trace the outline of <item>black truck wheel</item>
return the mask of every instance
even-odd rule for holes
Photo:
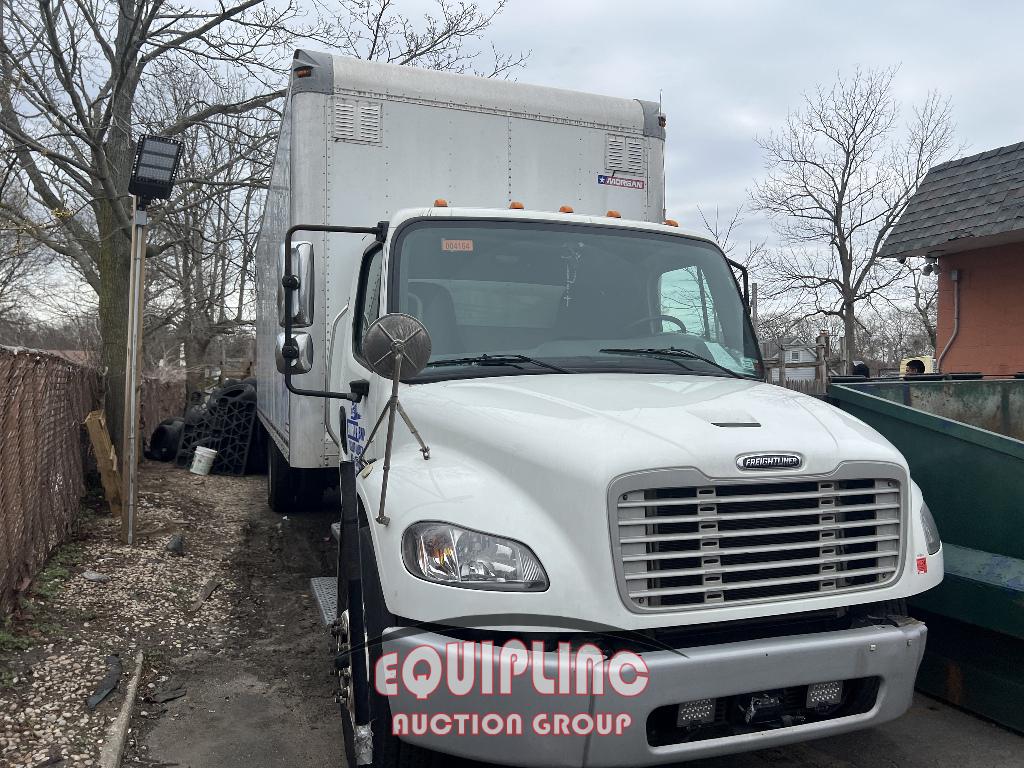
[[[295,494],[295,510],[310,512],[320,509],[323,504],[323,498],[327,482],[332,479],[335,473],[331,470],[315,469],[305,469],[297,470],[293,469]]]
[[[266,446],[267,456],[267,497],[270,508],[279,514],[288,514],[317,511],[322,508],[324,492],[331,483],[336,481],[337,471],[325,469],[295,468],[290,466],[272,438],[268,437]]]
[[[267,496],[268,504],[273,511],[279,514],[287,514],[293,512],[296,506],[296,472],[289,465],[283,454],[272,439],[268,439],[267,449]]]
[[[381,705],[386,713],[385,717],[375,718],[372,725],[373,737],[373,765],[377,768],[437,768],[441,763],[441,755],[408,742],[404,742],[392,734],[390,711],[387,701],[383,701]],[[371,695],[384,699],[374,691]]]
[[[350,634],[349,641],[360,654],[354,661],[359,665],[362,647],[368,648],[369,666],[360,672],[351,667],[352,695],[367,704],[372,736],[373,754],[372,765],[376,768],[439,768],[442,761],[441,754],[401,740],[392,733],[392,720],[388,697],[378,694],[372,680],[372,673],[383,652],[381,637],[386,626],[394,626],[394,617],[388,612],[380,584],[365,512],[360,503],[358,521],[343,525],[343,538],[356,532],[359,540],[358,565],[360,602],[347,601],[350,632],[358,632],[362,639],[361,643]],[[352,725],[349,721],[343,729],[346,755],[351,759],[354,755],[354,742]],[[346,574],[352,574],[351,569],[345,569],[338,584],[345,584],[345,591],[348,596]],[[342,550],[351,557],[352,551],[341,542]],[[341,717],[348,718],[350,714],[346,710]]]

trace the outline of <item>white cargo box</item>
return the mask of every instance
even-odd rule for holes
[[[292,468],[336,466],[339,450],[324,428],[328,409],[338,405],[322,399],[290,396],[274,366],[274,343],[278,328],[277,293],[280,280],[279,254],[286,230],[297,223],[371,226],[404,208],[429,206],[439,198],[454,206],[502,209],[517,201],[532,210],[553,211],[568,205],[581,214],[602,215],[613,209],[625,219],[660,222],[664,217],[664,122],[658,104],[377,63],[298,50],[295,55],[263,225],[257,249],[259,414]],[[301,233],[296,238],[312,242],[315,255],[315,318],[308,330],[314,345],[314,368],[299,381],[306,388],[327,389],[326,366],[333,318],[349,303],[361,254],[370,240],[366,237]]]

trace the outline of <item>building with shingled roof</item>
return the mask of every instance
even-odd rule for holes
[[[931,169],[887,238],[879,255],[902,260],[924,258],[926,271],[937,273],[939,290],[936,358],[943,372],[979,371],[991,375],[1008,375],[1024,370],[1024,142],[940,164]]]

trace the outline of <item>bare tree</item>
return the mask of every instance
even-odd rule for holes
[[[904,295],[915,313],[920,327],[926,336],[930,347],[934,351],[937,346],[938,283],[936,278],[924,275],[919,268],[915,268],[909,265],[903,265],[907,275],[904,281]]]
[[[240,115],[224,115],[196,127],[184,136],[185,147],[175,197],[164,206],[156,223],[152,282],[148,285],[150,314],[147,325],[152,331],[165,327],[171,332],[163,337],[183,347],[189,391],[201,389],[201,372],[210,343],[218,336],[231,334],[253,323],[253,258],[280,114],[269,106]],[[186,69],[169,78],[165,103],[154,108],[176,113],[182,105],[208,99],[209,85]]]
[[[30,281],[44,267],[47,260],[45,250],[26,228],[10,222],[1,212],[10,210],[23,217],[29,204],[22,191],[10,183],[12,177],[9,171],[0,177],[0,321],[10,328],[17,326],[26,315],[26,300],[30,295]]]
[[[160,85],[150,71],[169,60],[199,63],[212,73],[219,67],[244,66],[267,83],[276,78],[282,48],[293,32],[319,33],[317,28],[291,28],[299,14],[295,3],[268,9],[260,0],[243,0],[206,9],[177,6],[163,0],[129,0],[115,4],[96,0],[8,0],[3,6],[4,35],[0,39],[0,127],[25,179],[25,190],[44,213],[45,218],[14,221],[37,233],[42,243],[71,261],[97,293],[103,362],[107,372],[105,408],[114,443],[120,445],[124,380],[131,210],[126,190],[134,152],[137,101],[146,94],[158,94]],[[275,100],[280,92],[268,90],[244,101],[195,105],[162,128],[165,135],[175,136],[216,115],[244,112]]]
[[[930,167],[945,159],[953,149],[954,129],[949,101],[932,91],[916,109],[904,131],[898,126],[900,109],[892,90],[896,69],[857,71],[849,79],[839,78],[834,86],[807,95],[801,108],[791,113],[782,129],[758,140],[765,157],[767,175],[752,191],[753,206],[769,215],[785,247],[765,254],[764,271],[774,286],[774,295],[797,290],[808,297],[808,314],[839,318],[842,322],[847,366],[857,354],[857,309],[860,304],[889,289],[901,278],[899,266],[878,259],[879,249]]]
[[[0,210],[6,224],[31,234],[42,245],[65,258],[97,294],[106,392],[105,409],[115,445],[121,442],[131,217],[130,200],[126,193],[139,127],[156,128],[165,136],[181,136],[222,117],[244,115],[271,105],[283,95],[283,77],[290,46],[297,39],[331,48],[340,41],[344,50],[368,57],[454,69],[470,68],[477,55],[467,43],[480,37],[503,6],[502,0],[489,12],[474,3],[437,0],[434,11],[415,23],[397,12],[392,0],[340,0],[340,12],[306,21],[298,0],[234,0],[212,4],[173,3],[168,0],[0,0],[0,132],[5,152],[15,160],[32,213]],[[139,107],[159,101],[165,90],[161,76],[185,66],[210,82],[215,97],[189,104],[171,120],[155,127]],[[242,72],[249,86],[242,92],[224,87],[225,81]],[[517,59],[496,55],[494,73],[516,66]]]
[[[448,0],[438,0],[435,13],[426,15],[419,24],[398,10],[399,4],[396,0],[339,0],[347,17],[337,44],[341,52],[359,58],[490,77],[504,76],[524,65],[530,53],[501,52],[491,46],[491,60],[481,66],[482,53],[476,46],[467,44],[480,39],[507,5],[507,0],[497,0],[489,10],[482,10],[477,3]]]
[[[917,313],[909,312],[905,306],[894,303],[887,303],[879,307],[863,312],[858,325],[858,344],[862,357],[866,360],[873,361],[881,368],[895,370],[903,358],[927,353],[931,343],[926,329]]]
[[[748,241],[745,253],[741,255],[736,253],[738,244],[734,236],[735,231],[744,223],[744,205],[738,205],[730,217],[724,218],[716,205],[713,219],[709,217],[698,204],[697,209],[702,221],[702,224],[708,235],[721,249],[727,256],[742,263],[748,267],[756,265],[765,253],[767,246],[765,241],[756,242]]]

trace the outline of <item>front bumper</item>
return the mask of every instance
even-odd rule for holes
[[[871,626],[837,631],[642,653],[650,676],[641,694],[627,698],[607,689],[604,695],[541,694],[531,683],[529,672],[516,680],[510,695],[484,695],[476,685],[468,694],[454,695],[444,683],[425,698],[417,698],[401,685],[390,701],[392,714],[427,715],[463,713],[521,715],[522,735],[447,732],[408,733],[400,737],[437,751],[495,763],[524,766],[583,766],[654,765],[776,746],[864,728],[896,718],[908,709],[925,644],[926,626],[911,619],[899,626]],[[874,703],[858,714],[723,737],[652,746],[648,738],[647,719],[656,708],[708,698],[717,698],[828,681],[879,678]],[[555,735],[537,731],[531,726],[539,713],[592,714],[599,713],[629,714],[631,724],[619,734]],[[439,633],[385,632],[384,651],[404,660],[416,648],[432,647],[444,660],[447,646],[456,641]],[[542,656],[547,678],[554,678],[558,664],[555,651]]]

